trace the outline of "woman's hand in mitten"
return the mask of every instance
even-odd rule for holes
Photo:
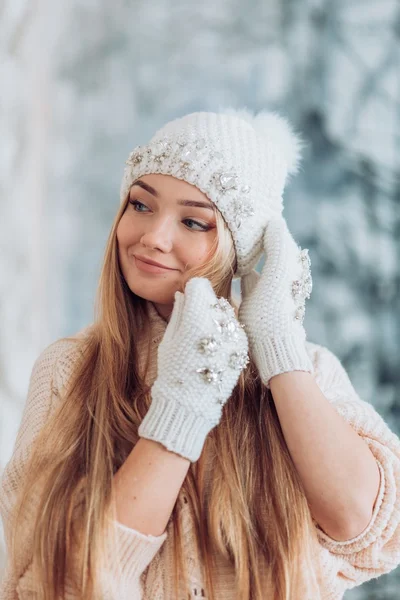
[[[283,217],[272,218],[267,226],[264,235],[265,262],[260,276],[254,271],[241,279],[242,302],[239,309],[239,319],[245,326],[249,342],[250,351],[263,381],[268,387],[271,377],[281,373],[298,370],[312,372],[313,367],[305,346],[306,334],[303,325],[305,306],[305,299],[310,297],[312,283],[308,250],[301,250],[294,240]]]
[[[148,412],[140,425],[138,432],[140,436],[160,442],[168,449],[185,457],[194,462],[199,458],[207,435],[220,421],[223,406],[230,396],[242,371],[248,362],[248,347],[247,336],[236,318],[233,308],[225,298],[217,298],[209,280],[205,278],[193,278],[187,282],[184,293],[176,292],[174,305],[170,320],[158,349],[158,374],[152,388],[152,401]]]

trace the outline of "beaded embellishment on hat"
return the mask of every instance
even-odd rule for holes
[[[145,146],[137,146],[129,155],[126,164],[134,168],[142,164],[148,157],[162,167],[164,163],[173,161],[175,165],[176,175],[186,178],[191,171],[196,172],[204,162],[208,163],[212,161],[218,164],[222,159],[222,154],[209,148],[204,138],[187,141],[178,141],[164,137],[161,139],[150,143]],[[233,228],[239,229],[243,221],[250,216],[254,216],[254,205],[250,198],[251,187],[248,183],[240,185],[240,176],[232,169],[228,170],[215,170],[214,175],[211,179],[215,189],[219,194],[220,199],[214,202]]]

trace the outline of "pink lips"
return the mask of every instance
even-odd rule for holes
[[[162,267],[145,262],[139,258],[135,256],[134,258],[135,262],[135,264],[139,270],[146,272],[153,273],[167,273],[165,272],[176,270],[165,267]]]

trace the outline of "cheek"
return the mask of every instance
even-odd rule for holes
[[[130,227],[129,218],[125,215],[123,215],[118,225],[116,233],[117,239],[120,246],[129,245],[134,239],[134,233],[135,229],[131,226]]]
[[[190,245],[186,250],[187,260],[191,266],[200,266],[210,258],[210,254],[212,250],[213,240],[213,237],[201,240],[196,244]]]

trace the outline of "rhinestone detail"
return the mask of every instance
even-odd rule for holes
[[[235,352],[231,354],[229,362],[229,366],[234,369],[236,370],[240,370],[240,371],[247,366],[249,362],[249,358],[247,352]]]
[[[135,166],[141,163],[143,159],[143,154],[144,153],[140,152],[140,147],[138,146],[131,152],[127,160],[125,161],[127,165],[130,165]]]
[[[239,328],[244,328],[242,324],[238,324],[234,319],[222,320],[213,319],[213,320],[217,327],[217,330],[225,336],[236,340],[238,338],[238,334]]]
[[[236,190],[237,188],[238,176],[234,174],[230,173],[218,173],[215,179],[218,189],[223,192],[234,189]]]
[[[204,166],[215,162],[222,161],[224,155],[208,147],[206,139],[202,138],[189,140],[185,139],[172,140],[167,137],[163,137],[144,146],[137,146],[131,153],[126,163],[134,169],[147,160],[152,160],[161,167],[166,160],[171,159],[175,168],[172,174],[176,174],[183,178],[189,177],[193,180],[196,170],[201,170]],[[210,183],[216,187],[215,203],[226,218],[230,226],[234,229],[239,229],[243,221],[254,214],[254,206],[249,197],[251,186],[245,183],[241,184],[239,175],[232,168],[227,170],[223,169],[211,175]]]
[[[230,316],[234,316],[234,310],[232,306],[226,298],[222,297],[218,299],[217,303],[213,304],[212,307],[217,309]]]
[[[229,210],[237,228],[239,229],[243,220],[249,216],[255,215],[253,206],[246,202],[242,198],[238,198],[233,200],[232,204],[230,205]]]
[[[303,304],[296,309],[295,315],[295,319],[298,320],[303,324],[303,322],[305,314],[305,307]]]
[[[223,374],[225,370],[224,368],[220,369],[215,369],[208,367],[203,367],[196,370],[196,372],[200,374],[207,383],[215,384],[219,384],[219,389],[223,379]]]
[[[214,337],[216,336],[209,336],[201,339],[199,343],[199,348],[202,353],[206,355],[213,355],[217,351],[219,346],[221,345],[221,342]]]
[[[244,329],[244,325],[238,323],[235,317],[235,312],[233,307],[226,298],[222,297],[209,306],[219,311],[221,316],[212,320],[218,332],[217,334],[211,334],[201,338],[198,343],[198,348],[201,353],[207,356],[213,356],[218,350],[224,337],[236,341],[238,338],[238,332],[241,328]],[[197,369],[195,372],[199,374],[206,383],[214,384],[218,386],[218,391],[222,394],[223,375],[227,368],[219,368],[208,365]],[[240,371],[247,366],[249,359],[247,352],[239,351],[231,352],[228,362],[228,367]],[[217,397],[216,402],[222,405],[227,400],[222,397]]]
[[[302,299],[309,299],[311,294],[312,288],[312,279],[310,270],[311,262],[308,253],[308,248],[300,251],[299,260],[302,264],[303,271],[301,276],[299,280],[293,281],[292,288],[292,293],[295,300],[299,298]]]
[[[310,298],[312,290],[311,262],[308,249],[304,249],[299,252],[298,259],[302,266],[302,273],[299,279],[292,282],[292,295],[295,301],[299,302],[294,315],[294,319],[298,321],[302,324],[304,320],[305,312],[305,300]]]

